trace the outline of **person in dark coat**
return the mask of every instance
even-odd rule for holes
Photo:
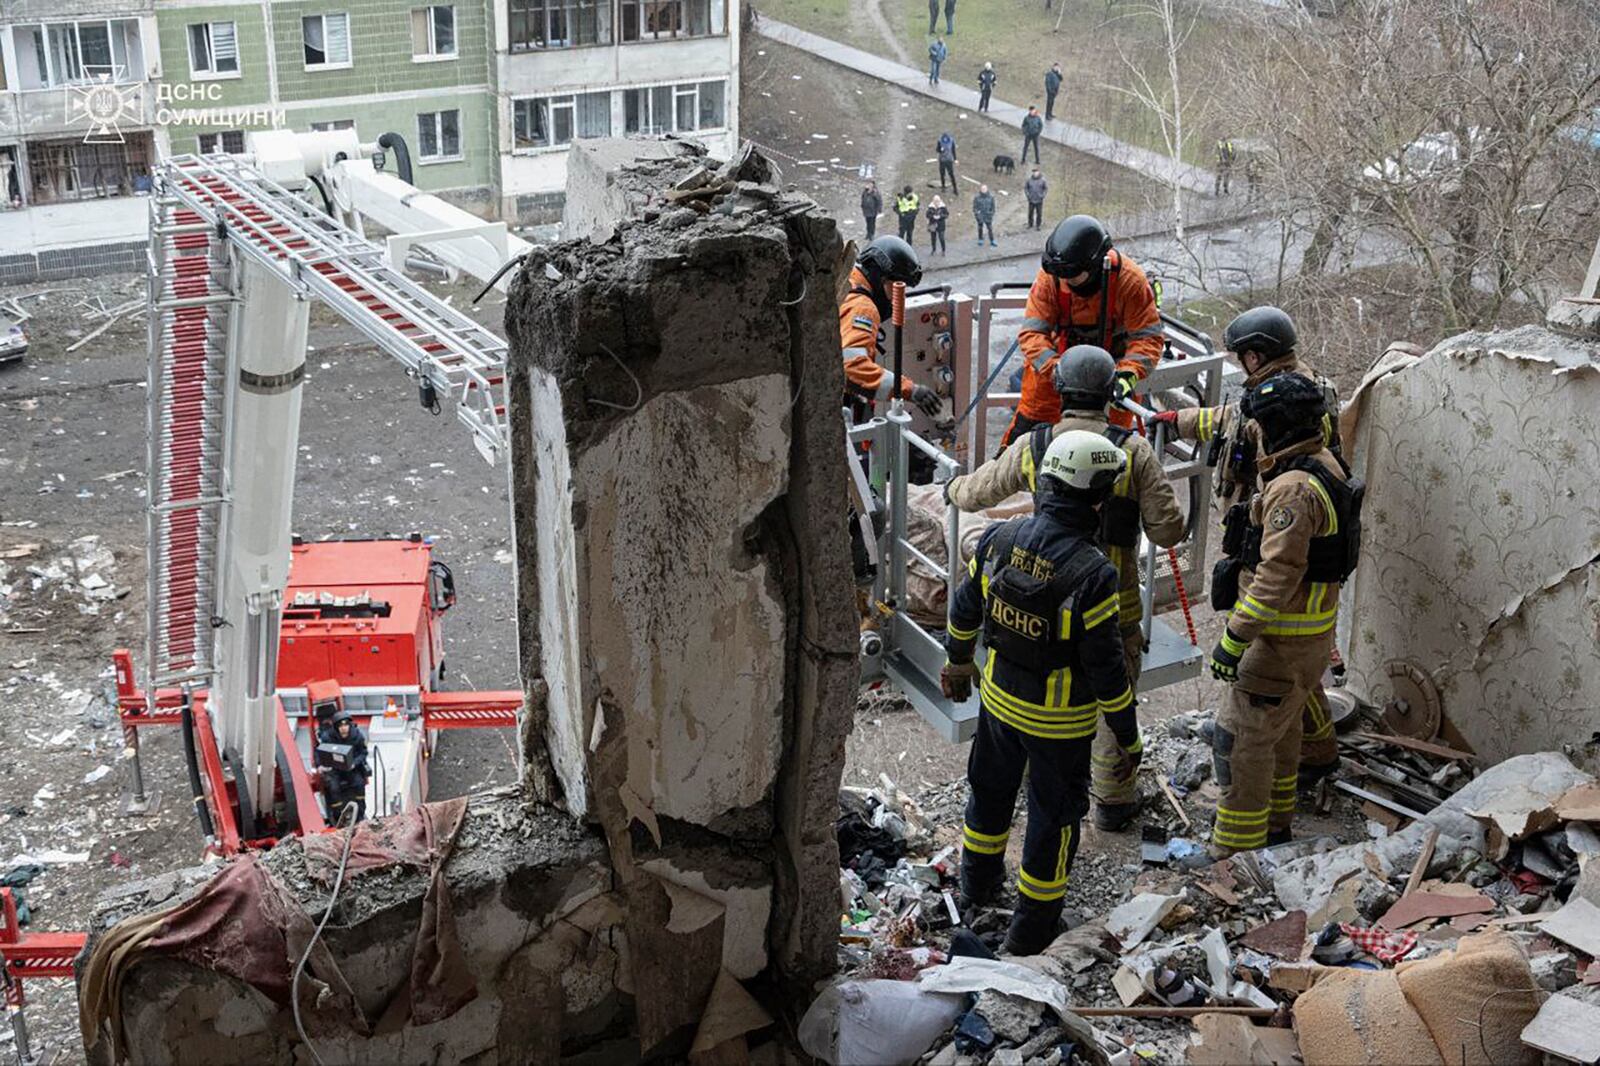
[[[344,817],[346,807],[353,805],[355,809],[354,819],[357,823],[365,818],[365,795],[367,784],[372,775],[368,762],[367,738],[348,711],[341,710],[319,728],[319,745],[336,746],[344,751],[337,757],[331,752],[318,751],[324,795],[330,822],[337,825]]]
[[[1042,212],[1048,189],[1048,185],[1039,168],[1035,167],[1024,185],[1024,191],[1028,206],[1028,227],[1036,230],[1042,228]]]
[[[1048,121],[1053,119],[1053,108],[1063,80],[1059,62],[1053,64],[1044,77],[1044,84],[1046,95],[1046,106],[1044,118]]]
[[[874,238],[877,219],[882,212],[883,204],[882,196],[873,181],[868,181],[862,192],[860,204],[865,224],[865,238],[868,242]]]
[[[992,66],[992,62],[985,62],[984,68],[979,72],[978,79],[980,94],[978,110],[982,112],[988,112],[992,92],[997,80],[997,75]]]
[[[928,0],[928,7],[930,19],[928,31],[929,36],[935,34],[937,30],[937,23],[939,11],[939,0]]]
[[[987,185],[983,183],[974,198],[972,207],[978,230],[978,244],[983,245],[986,228],[988,233],[988,242],[991,247],[996,245],[993,228],[993,220],[996,208],[995,200]]]
[[[953,35],[954,31],[953,24],[953,18],[957,3],[957,0],[945,0],[944,5],[944,12],[946,27],[946,35]]]
[[[939,166],[940,184],[941,192],[945,187],[946,175],[952,188],[958,189],[955,167],[957,159],[955,138],[948,132],[944,132],[940,137],[936,145],[936,152]]]
[[[942,37],[938,37],[928,48],[929,66],[929,84],[934,85],[939,84],[942,64],[948,57],[948,48]]]
[[[1033,147],[1035,163],[1039,163],[1039,138],[1043,128],[1043,119],[1039,114],[1036,106],[1030,106],[1027,114],[1022,121],[1021,126],[1024,137],[1024,142],[1022,152],[1018,162],[1026,162],[1029,144]]]
[[[935,195],[931,200],[926,212],[926,216],[930,238],[930,254],[934,251],[938,251],[942,254],[947,253],[946,232],[949,210],[941,196]]]

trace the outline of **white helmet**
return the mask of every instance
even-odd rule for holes
[[[1071,430],[1056,436],[1046,451],[1039,472],[1039,478],[1054,480],[1055,487],[1075,490],[1073,494],[1081,494],[1096,499],[1108,492],[1127,465],[1127,455],[1103,435],[1083,430]]]

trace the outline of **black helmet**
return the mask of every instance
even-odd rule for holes
[[[922,279],[922,270],[917,252],[906,241],[894,236],[880,236],[868,243],[858,254],[857,262],[871,283],[887,296],[889,284],[896,281],[904,282],[908,288],[914,288]]]
[[[1058,224],[1047,241],[1041,264],[1046,273],[1064,280],[1086,271],[1090,273],[1092,282],[1097,284],[1104,257],[1112,246],[1112,241],[1103,224],[1092,216],[1079,214],[1069,217]]]
[[[1226,328],[1224,336],[1224,347],[1235,354],[1254,353],[1269,361],[1292,354],[1296,346],[1297,334],[1291,318],[1276,306],[1264,305],[1247,310],[1233,319]]]
[[[1067,410],[1091,410],[1103,407],[1112,401],[1116,369],[1114,361],[1108,352],[1096,345],[1082,344],[1068,348],[1058,361],[1054,373],[1054,383]]]
[[[1254,420],[1260,428],[1263,443],[1270,454],[1299,441],[1316,437],[1322,433],[1326,405],[1324,391],[1316,382],[1298,373],[1284,373],[1272,376],[1248,390],[1242,401],[1241,410],[1245,417]]]

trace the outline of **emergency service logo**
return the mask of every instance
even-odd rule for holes
[[[120,84],[125,71],[117,67],[86,67],[83,71],[91,78],[87,83],[66,87],[68,123],[86,125],[84,144],[119,144],[125,141],[121,126],[125,120],[132,126],[142,121],[143,84]]]

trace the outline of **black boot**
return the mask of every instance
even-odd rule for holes
[[[1055,939],[1064,905],[1064,900],[1042,902],[1021,894],[1001,950],[1003,954],[1015,956],[1030,956],[1039,954]]]
[[[964,853],[959,875],[958,906],[964,922],[970,923],[973,910],[991,904],[1005,879],[1004,859],[1000,855],[977,857]]]
[[[1290,843],[1293,838],[1292,828],[1284,828],[1282,829],[1269,831],[1266,840],[1266,846],[1270,847]]]
[[[1143,807],[1143,797],[1127,803],[1108,803],[1096,802],[1093,813],[1093,822],[1097,830],[1114,833],[1123,831],[1129,828]]]

